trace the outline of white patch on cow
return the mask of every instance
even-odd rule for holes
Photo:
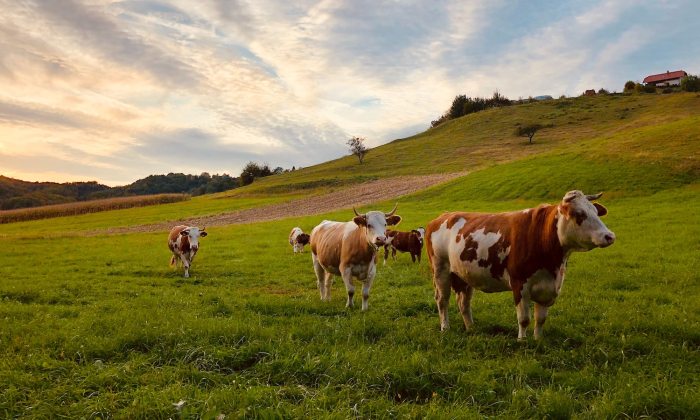
[[[527,214],[532,210],[528,208],[529,209],[525,209],[521,211],[522,213]]]
[[[532,300],[546,306],[552,305],[558,296],[563,280],[563,274],[561,268],[555,277],[547,269],[538,269],[531,277],[527,279],[525,286]],[[565,268],[565,263],[561,265]]]
[[[471,233],[470,236],[473,241],[477,242],[477,248],[476,252],[477,256],[477,260],[488,260],[488,249],[492,246],[496,244],[501,237],[500,231],[495,233],[491,232],[489,233],[485,233],[485,228],[483,228],[478,230]]]
[[[465,218],[460,218],[449,230],[447,227],[447,220],[441,224],[439,229],[431,233],[431,241],[433,250],[433,254],[443,257],[451,257],[450,246],[454,241],[459,231],[467,222]]]

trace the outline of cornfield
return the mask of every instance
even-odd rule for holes
[[[170,203],[183,201],[191,199],[189,194],[158,194],[154,195],[122,197],[87,201],[52,205],[30,208],[21,209],[5,210],[0,211],[0,224],[41,219],[76,215],[128,208]]]

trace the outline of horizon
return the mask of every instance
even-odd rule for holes
[[[37,1],[19,4],[2,0],[4,13],[0,18],[0,160],[0,175],[32,182],[97,182],[111,187],[128,184],[150,175],[173,173],[226,173],[237,177],[246,161],[269,162],[271,167],[308,167],[348,155],[344,141],[353,136],[365,137],[370,148],[422,132],[448,108],[456,95],[490,97],[494,90],[511,99],[540,95],[577,96],[587,89],[621,91],[627,79],[639,82],[646,76],[681,69],[692,75],[700,73],[700,53],[694,20],[700,5],[690,1],[651,1],[546,2],[535,7],[498,1],[485,4],[417,1],[403,3],[313,2],[291,5],[272,2],[178,1]]]

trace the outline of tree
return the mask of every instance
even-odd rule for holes
[[[528,124],[517,127],[515,131],[515,135],[520,136],[529,137],[529,143],[532,144],[532,139],[537,131],[545,127],[540,124],[535,123],[531,124]]]
[[[630,92],[634,91],[636,87],[636,83],[633,81],[630,80],[626,82],[624,86],[624,92]]]
[[[365,138],[356,137],[354,136],[345,143],[349,146],[349,151],[354,155],[358,157],[360,164],[362,164],[365,156],[368,152],[368,148],[364,144]]]
[[[251,161],[246,164],[241,173],[240,178],[240,182],[241,186],[247,185],[253,182],[255,178],[265,177],[273,174],[273,173],[268,164],[259,164],[255,162]]]
[[[682,91],[692,92],[696,92],[700,91],[700,77],[692,75],[687,76],[682,78],[680,86]]]

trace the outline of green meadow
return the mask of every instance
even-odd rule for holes
[[[1,417],[76,418],[193,418],[238,417],[287,418],[407,417],[412,418],[697,418],[700,411],[700,274],[700,98],[695,93],[567,99],[486,111],[449,122],[442,127],[371,150],[363,167],[350,157],[263,180],[233,192],[157,206],[2,225],[0,271],[0,413]],[[168,266],[167,232],[83,236],[96,228],[137,225],[260,206],[340,188],[345,185],[388,176],[466,171],[465,176],[411,195],[370,206],[387,211],[398,201],[403,231],[420,226],[447,210],[494,211],[516,210],[558,200],[570,189],[606,193],[600,200],[610,211],[602,220],[618,235],[614,246],[571,256],[562,294],[550,311],[542,341],[517,342],[517,322],[511,294],[474,293],[474,328],[465,333],[453,298],[450,309],[451,331],[440,333],[428,262],[413,265],[408,254],[379,267],[366,312],[346,307],[343,280],[335,278],[331,303],[319,299],[309,251],[294,256],[286,238],[293,225],[309,231],[323,219],[351,220],[351,208],[317,216],[209,228],[188,278]],[[534,146],[512,136],[514,124],[536,119],[552,125],[536,135]]]

